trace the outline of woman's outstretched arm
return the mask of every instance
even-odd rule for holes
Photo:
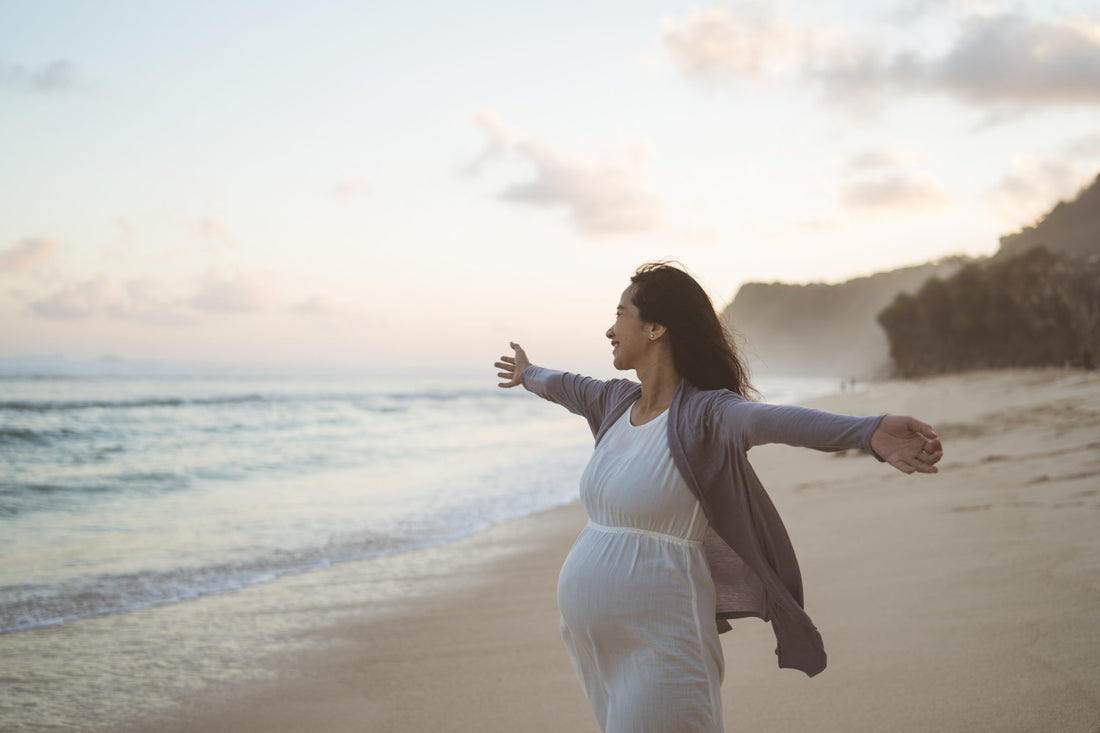
[[[828,451],[861,448],[905,473],[937,473],[935,465],[943,456],[942,444],[932,427],[910,416],[889,415],[863,418],[795,406],[748,402],[736,395],[724,400],[722,425],[729,431],[729,439],[740,440],[746,450],[756,445],[779,443]]]
[[[639,384],[622,379],[605,381],[577,374],[548,369],[532,364],[520,344],[512,342],[513,356],[503,355],[495,364],[501,382],[497,385],[503,389],[522,385],[534,394],[564,407],[571,412],[585,417],[594,435],[598,432],[609,409],[613,406],[618,405],[630,394],[639,391]]]

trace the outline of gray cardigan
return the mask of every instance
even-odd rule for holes
[[[752,402],[729,390],[699,390],[685,380],[678,386],[669,409],[668,440],[673,461],[702,506],[711,528],[703,545],[716,589],[716,617],[720,633],[730,629],[727,619],[754,616],[771,622],[777,641],[778,666],[799,669],[811,677],[826,668],[826,657],[821,637],[804,608],[801,577],[795,553],[781,519],[746,457],[748,449],[758,444],[781,443],[827,451],[860,448],[872,454],[870,440],[882,417],[853,417],[804,408]],[[624,379],[605,381],[530,365],[520,376],[526,389],[586,418],[598,444],[604,433],[640,396],[640,384]]]

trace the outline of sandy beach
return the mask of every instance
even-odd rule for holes
[[[814,679],[776,666],[770,627],[755,619],[739,621],[722,639],[726,660],[724,703],[728,731],[1046,731],[1097,733],[1100,725],[1100,375],[1060,370],[973,373],[870,386],[819,400],[812,406],[854,414],[911,413],[937,426],[947,450],[938,476],[905,476],[865,456],[824,454],[778,446],[755,448],[750,457],[786,522],[801,561],[808,609],[822,633],[829,656],[829,669]],[[560,642],[555,592],[558,569],[585,520],[578,503],[506,524],[453,544],[281,579],[268,585],[172,606],[0,637],[4,665],[68,641],[77,664],[99,655],[101,668],[110,669],[109,649],[121,640],[149,640],[151,665],[166,637],[209,638],[211,659],[231,646],[243,672],[223,675],[196,662],[153,708],[125,707],[125,695],[105,682],[103,709],[85,718],[88,730],[240,731],[597,731]]]

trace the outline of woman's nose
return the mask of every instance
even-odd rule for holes
[[[606,338],[611,339],[613,339],[614,336],[613,327],[609,327],[605,333]]]

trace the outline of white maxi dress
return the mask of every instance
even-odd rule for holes
[[[699,503],[674,465],[667,442],[667,411],[644,425],[633,426],[629,408],[600,440],[581,478],[581,498],[590,519],[563,563],[558,588],[562,636],[575,669],[601,727],[606,733],[719,733],[723,730],[720,688],[724,667],[715,619],[715,591],[701,543],[709,526]]]

